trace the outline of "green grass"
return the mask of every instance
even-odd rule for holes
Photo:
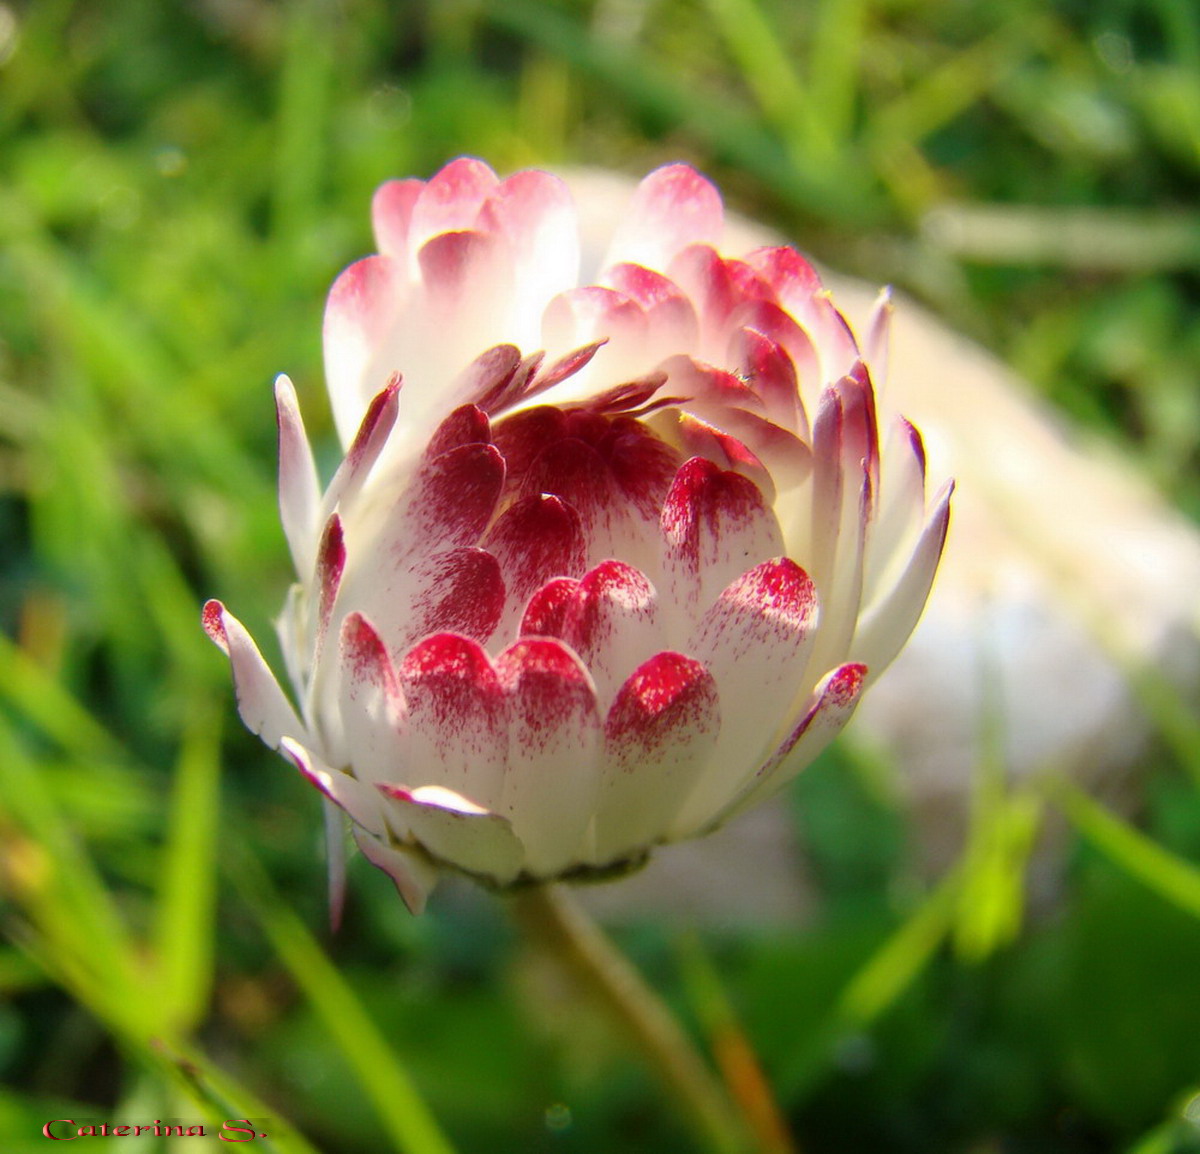
[[[328,937],[316,799],[234,722],[226,665],[198,629],[199,604],[219,594],[263,637],[288,578],[274,495],[273,375],[292,374],[325,464],[334,450],[320,374],[320,314],[331,277],[370,247],[368,197],[389,176],[429,173],[462,151],[497,166],[590,164],[637,171],[682,156],[718,178],[733,205],[771,220],[832,266],[905,287],[1012,363],[1072,418],[1118,444],[1187,515],[1200,517],[1200,212],[1200,16],[1186,0],[921,4],[905,0],[456,0],[452,3],[44,0],[0,7],[0,929],[0,1146],[42,1150],[47,1119],[262,1119],[277,1152],[684,1150],[687,1140],[647,1080],[599,1025],[554,1039],[553,996],[491,899],[455,891],[421,921],[409,919],[384,878],[355,867],[344,931]],[[822,889],[821,916],[803,930],[706,934],[700,957],[725,1014],[736,1015],[805,1151],[1185,1154],[1200,1149],[1200,874],[1195,710],[1174,699],[1138,772],[1147,799],[1135,827],[1058,786],[1015,795],[983,771],[966,855],[937,885],[913,880],[906,819],[858,752],[835,750],[796,785],[797,811]],[[1020,880],[1034,826],[1066,815],[1068,877],[1053,917],[1029,917]],[[687,1019],[704,1017],[671,930],[646,924],[621,940]]]

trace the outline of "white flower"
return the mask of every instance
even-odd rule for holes
[[[374,222],[380,253],[351,265],[332,287],[325,318],[326,375],[345,458],[322,495],[290,381],[278,381],[281,516],[298,575],[278,625],[298,710],[289,703],[244,627],[216,601],[204,609],[208,632],[230,657],[242,719],[349,815],[362,852],[393,877],[410,909],[419,910],[442,867],[497,885],[620,872],[643,861],[653,846],[703,833],[785,785],[843,727],[867,682],[894,658],[920,616],[947,532],[949,484],[927,502],[920,435],[899,417],[879,435],[871,366],[885,350],[889,307],[884,296],[862,340],[856,338],[807,263],[788,247],[721,257],[722,205],[714,187],[686,165],[664,167],[642,181],[598,277],[580,287],[578,223],[564,184],[543,172],[521,172],[501,182],[484,163],[461,159],[428,181],[389,182],[375,195]]]

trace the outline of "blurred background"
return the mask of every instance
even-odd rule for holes
[[[225,661],[199,631],[199,604],[218,595],[262,638],[290,577],[274,494],[273,375],[290,373],[327,471],[338,453],[323,396],[319,332],[326,289],[342,266],[371,250],[368,199],[386,177],[429,174],[461,152],[485,157],[497,170],[588,165],[639,175],[666,160],[687,159],[718,180],[730,206],[771,224],[834,269],[901,288],[1013,366],[1071,423],[1117,447],[1186,518],[1200,518],[1200,12],[1190,0],[446,0],[442,2],[202,0],[0,2],[0,1114],[0,1147],[14,1154],[43,1147],[48,1119],[199,1122],[251,1116],[281,1152],[321,1151],[444,1150],[421,1132],[422,1099],[461,1152],[699,1150],[612,1030],[522,946],[501,901],[451,885],[413,920],[382,876],[356,861],[343,930],[328,933],[318,797],[237,724]],[[1128,776],[1139,787],[1121,819],[1067,786],[1008,791],[981,754],[961,764],[979,837],[944,874],[918,872],[919,849],[888,750],[842,742],[798,781],[783,812],[798,845],[807,892],[806,917],[678,923],[648,913],[621,918],[615,936],[700,1039],[733,1030],[752,1046],[803,1151],[1187,1154],[1200,1150],[1200,726],[1193,701],[1168,695]],[[1021,875],[1042,811],[1060,816],[1062,881],[1054,900],[1027,912]],[[131,1150],[172,1148],[144,1135]]]

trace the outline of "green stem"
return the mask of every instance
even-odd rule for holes
[[[574,979],[610,1013],[674,1097],[685,1120],[714,1154],[746,1154],[752,1145],[724,1089],[659,996],[563,886],[544,886],[518,890],[512,899],[516,918],[531,938],[552,954]]]

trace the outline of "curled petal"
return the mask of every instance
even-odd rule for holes
[[[480,326],[479,334],[491,333],[490,317],[483,311],[489,302],[504,299],[504,288],[512,280],[512,254],[495,234],[477,231],[443,232],[431,238],[418,251],[417,257],[430,306],[430,320],[432,324],[448,323],[461,318],[474,318]],[[473,341],[471,347],[480,347]]]
[[[925,454],[921,434],[907,421],[899,417],[894,419],[881,459],[880,489],[876,503],[876,513],[868,544],[864,600],[869,607],[895,580],[900,570],[907,567],[916,537],[926,519]]]
[[[484,205],[480,219],[482,226],[504,235],[509,241],[517,262],[517,285],[514,297],[521,315],[514,318],[515,330],[526,344],[535,339],[544,302],[575,285],[578,279],[580,255],[578,222],[571,194],[561,179],[543,172],[526,171],[512,175],[503,181]]]
[[[279,499],[281,519],[296,573],[303,579],[311,570],[314,560],[314,544],[320,498],[315,464],[298,405],[295,390],[289,378],[281,374],[276,380],[275,387],[279,441]]]
[[[592,569],[575,585],[562,622],[560,635],[582,658],[595,679],[601,702],[609,703],[632,672],[661,647],[664,639],[655,590],[643,574],[623,561],[609,560]]]
[[[401,898],[411,913],[417,916],[424,911],[428,897],[435,885],[438,877],[438,869],[428,856],[416,847],[394,844],[385,838],[375,836],[361,828],[355,827],[353,831],[356,842],[366,859],[391,878]]]
[[[740,437],[700,418],[690,411],[679,414],[677,433],[689,455],[707,458],[721,468],[741,474],[755,485],[768,503],[773,503],[776,492],[772,477],[762,461]],[[731,425],[743,425],[752,414],[727,410],[721,414],[721,419]]]
[[[713,824],[723,822],[778,792],[819,755],[848,722],[861,696],[868,670],[862,663],[846,663],[828,673],[817,686],[800,719],[764,764],[736,801],[725,809]]]
[[[519,371],[523,363],[520,351],[516,346],[507,343],[492,346],[476,357],[459,375],[453,393],[460,403],[476,405],[486,413],[497,411],[496,398],[507,398],[511,391],[519,393],[520,389]]]
[[[764,415],[774,423],[807,439],[809,433],[806,414],[801,399],[794,359],[780,342],[753,328],[746,327],[738,330],[731,342],[730,361],[740,366],[741,373],[753,392],[763,403]]]
[[[522,636],[539,635],[563,637],[567,612],[572,603],[579,584],[578,580],[570,578],[557,578],[548,582],[532,596],[524,612],[519,631]]]
[[[781,723],[787,723],[795,714],[798,696],[813,684],[807,672],[819,615],[816,589],[805,571],[786,557],[761,563],[735,580],[700,621],[687,649],[710,670],[719,689],[723,726],[710,769],[690,793],[672,830],[672,836],[684,836],[704,827],[738,787],[734,766],[757,767],[773,750]]]
[[[925,606],[943,549],[949,524],[950,506],[953,484],[947,482],[935,498],[932,511],[919,537],[907,565],[893,587],[866,610],[859,625],[852,648],[855,657],[868,664],[876,677],[891,663],[915,627]]]
[[[697,347],[700,333],[696,310],[685,294],[666,276],[638,264],[622,263],[609,268],[605,275],[607,283],[624,296],[638,304],[646,317],[648,333],[653,339],[646,358],[650,364],[673,353],[688,352]]]
[[[298,742],[286,737],[281,743],[281,751],[293,764],[310,784],[314,786],[330,801],[345,811],[358,826],[378,834],[384,831],[382,804],[375,790],[344,772],[332,769],[313,752]]]
[[[388,801],[388,820],[401,844],[415,844],[435,859],[502,885],[511,883],[520,871],[525,857],[524,848],[506,819],[479,806],[468,798],[442,786],[423,786],[412,790],[382,784],[379,788]]]
[[[211,640],[226,653],[230,661],[239,711],[244,724],[271,748],[278,749],[285,735],[307,741],[307,731],[268,668],[257,646],[240,621],[225,609],[219,601],[209,600],[203,608],[203,625]]]
[[[437,428],[423,455],[424,461],[432,461],[443,454],[464,446],[491,443],[490,422],[485,412],[473,404],[464,404],[450,413]]]
[[[495,630],[505,606],[505,587],[499,564],[491,554],[479,547],[451,550],[421,559],[409,572],[401,584],[406,616],[396,620],[392,635],[396,648],[403,649],[425,635],[437,632],[453,632],[485,642]]]
[[[643,355],[648,331],[646,311],[635,301],[615,290],[599,286],[588,286],[560,294],[548,305],[543,318],[543,342],[549,350],[563,350],[592,345],[604,345],[594,365],[603,368],[608,379],[635,375],[653,366],[653,360]]]
[[[379,569],[395,568],[422,554],[474,544],[491,518],[503,485],[505,473],[504,461],[496,447],[488,444],[475,443],[462,445],[422,464],[406,490],[392,508],[386,511],[386,519],[373,538],[371,559]]]
[[[628,517],[609,469],[597,451],[582,441],[565,437],[548,445],[533,462],[522,483],[524,495],[552,494],[573,510],[579,520],[587,562],[620,552],[620,542],[629,538],[623,531]]]

